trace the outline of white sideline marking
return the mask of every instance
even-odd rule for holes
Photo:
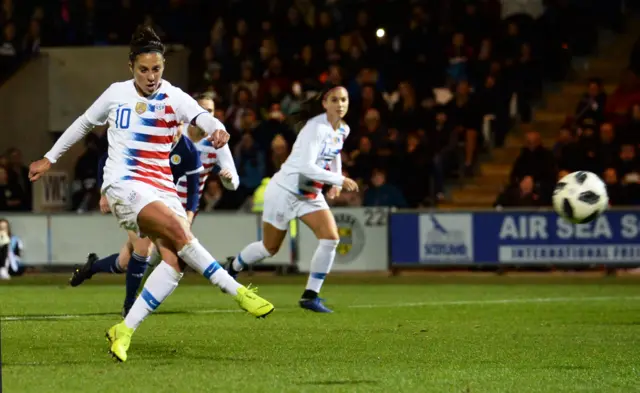
[[[602,301],[617,300],[640,300],[640,296],[624,296],[620,297],[612,296],[603,296],[599,297],[571,297],[537,298],[502,299],[443,301],[419,302],[396,303],[386,304],[371,304],[351,305],[346,307],[353,309],[392,308],[439,306],[478,305],[519,304],[577,302]],[[48,320],[62,320],[83,318],[97,316],[88,314],[56,314],[54,315],[35,315],[11,316],[1,317],[0,321],[25,321]],[[203,314],[234,313],[245,312],[238,309],[207,309],[184,312],[186,314]],[[297,310],[297,307],[279,307],[278,311],[288,311]]]

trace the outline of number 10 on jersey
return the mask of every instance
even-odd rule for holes
[[[115,124],[116,128],[123,129],[128,129],[130,124],[131,109],[129,108],[123,108],[121,107],[117,109],[116,114]]]

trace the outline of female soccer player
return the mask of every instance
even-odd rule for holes
[[[200,153],[200,159],[203,166],[203,170],[199,176],[199,196],[201,198],[207,178],[212,172],[218,175],[224,187],[229,190],[236,190],[239,185],[239,178],[229,146],[225,145],[218,149],[214,147],[212,143],[203,131],[196,126],[190,125],[187,129],[186,136],[194,143],[196,148]],[[198,104],[212,116],[215,110],[215,105],[213,99],[206,95],[199,95],[196,99]],[[177,187],[178,194],[184,206],[187,202],[187,178],[184,177],[178,180]]]
[[[112,84],[83,115],[72,124],[44,157],[30,165],[30,179],[36,182],[68,148],[86,135],[94,126],[109,123],[108,135],[109,153],[105,166],[102,192],[107,198],[110,208],[123,228],[147,235],[155,240],[163,261],[149,276],[140,295],[123,321],[108,329],[107,336],[111,343],[110,352],[118,360],[125,361],[133,332],[140,324],[177,286],[182,274],[185,262],[227,293],[232,295],[242,308],[257,317],[265,317],[274,310],[273,305],[237,282],[227,273],[191,233],[186,214],[177,195],[170,168],[170,153],[173,137],[180,122],[193,123],[211,135],[214,147],[219,148],[227,143],[229,135],[220,122],[201,108],[194,99],[162,78],[164,67],[164,46],[151,27],[139,27],[134,34],[130,46],[129,65],[134,79]]]
[[[119,252],[100,259],[93,253],[89,254],[87,261],[84,265],[74,271],[69,282],[72,287],[76,287],[97,273],[121,274],[126,272],[126,293],[122,313],[124,318],[129,311],[135,300],[145,272],[148,268],[153,248],[153,242],[147,237],[140,237],[134,231],[128,231],[128,240]],[[200,158],[200,154],[191,140],[182,134],[182,127],[178,127],[178,131],[174,137],[174,145],[171,151],[170,165],[174,183],[178,183],[178,179],[184,178],[186,183],[185,188],[185,201],[183,205],[187,214],[187,219],[191,223],[199,203],[199,178],[203,168]],[[109,154],[105,153],[99,164],[98,173],[98,186],[102,187],[104,165]],[[103,213],[110,213],[109,206],[106,198],[103,194],[100,200],[100,208]]]
[[[325,183],[333,186],[328,193],[329,199],[338,196],[342,187],[347,191],[357,191],[358,185],[354,180],[342,176],[342,167],[340,154],[345,140],[349,134],[349,126],[342,120],[347,113],[349,101],[347,90],[343,87],[333,87],[304,103],[301,111],[296,119],[306,123],[298,135],[291,152],[286,161],[268,184],[264,194],[263,227],[263,240],[252,243],[243,249],[226,268],[234,278],[247,265],[260,261],[277,253],[285,237],[289,221],[299,217],[314,233],[319,240],[319,245],[311,260],[311,271],[306,288],[299,302],[302,308],[318,312],[332,312],[318,295],[324,280],[331,268],[339,241],[337,226],[322,193],[322,188]]]

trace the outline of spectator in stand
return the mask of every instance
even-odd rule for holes
[[[448,76],[456,83],[468,79],[468,62],[474,57],[473,48],[465,42],[465,35],[461,32],[457,32],[452,35],[451,44],[447,51],[448,62],[449,64],[447,71]]]
[[[227,109],[225,116],[225,124],[228,124],[236,130],[241,130],[242,126],[241,122],[246,112],[253,109],[253,97],[249,89],[240,86],[237,90],[234,96],[233,104]]]
[[[240,88],[247,89],[250,93],[251,97],[257,97],[258,91],[260,84],[255,77],[253,67],[250,65],[246,64],[242,66],[240,75],[240,79],[236,81],[231,84],[231,95],[236,95],[236,94]],[[208,49],[211,47],[207,47]]]
[[[360,136],[358,148],[351,153],[350,159],[354,162],[350,169],[350,173],[352,174],[354,180],[363,183],[370,179],[372,171],[377,165],[377,158],[373,149],[372,142],[368,136]]]
[[[6,257],[0,251],[0,278],[6,279],[6,273],[10,276],[19,276],[23,274],[25,270],[24,266],[22,264],[22,257],[24,250],[24,245],[21,239],[12,232],[10,224],[8,220],[3,217],[0,221],[0,235],[3,239],[2,243],[8,242],[6,245],[8,246],[4,253]],[[4,261],[4,269],[3,267],[3,263]]]
[[[399,100],[395,105],[391,116],[392,116],[391,124],[403,134],[406,135],[411,132],[415,132],[419,129],[424,129],[426,126],[426,117],[423,109],[420,105],[414,89],[409,81],[403,81],[398,86]]]
[[[610,206],[622,206],[631,203],[628,192],[629,190],[619,182],[619,181],[616,169],[611,167],[605,169],[603,173],[603,179],[607,187],[607,191],[609,198],[609,202]]]
[[[76,163],[75,170],[75,177],[72,186],[72,210],[79,212],[84,212],[97,209],[100,197],[98,187],[97,189],[98,165],[101,155],[99,149],[99,137],[93,133],[89,133],[85,139],[85,152],[81,155]]]
[[[30,211],[32,207],[32,184],[29,180],[28,175],[28,168],[23,163],[22,154],[20,150],[16,148],[12,148],[7,151],[7,155],[9,163],[7,167],[8,175],[9,188],[16,191],[12,194],[14,198],[20,198],[20,203],[15,210],[26,211]]]
[[[427,148],[416,131],[407,136],[404,148],[400,156],[401,158],[397,165],[396,183],[401,189],[409,206],[425,206],[429,205],[428,200],[429,196],[431,178],[430,173],[430,159]]]
[[[495,75],[486,75],[484,82],[478,87],[477,99],[478,109],[483,117],[483,132],[485,123],[491,127],[486,131],[491,131],[492,135],[483,135],[486,143],[490,142],[492,137],[495,146],[500,147],[504,145],[504,141],[510,126],[509,108],[510,100],[510,96],[505,85]]]
[[[265,154],[259,148],[253,137],[251,132],[245,132],[242,136],[241,140],[235,149],[234,160],[240,179],[240,185],[236,193],[243,199],[253,194],[253,192],[260,184],[266,173],[266,169]]]
[[[638,196],[640,196],[640,160],[638,160],[635,146],[630,144],[623,144],[621,148],[618,162],[616,166],[617,173],[621,183],[623,185],[627,188],[632,203],[638,203]]]
[[[502,193],[498,197],[493,206],[497,208],[508,207],[535,207],[544,206],[543,199],[535,188],[534,178],[531,176],[524,176],[518,183],[510,186]]]
[[[382,126],[381,121],[380,114],[378,110],[374,108],[370,108],[366,113],[364,117],[364,124],[360,128],[359,135],[366,136],[368,137],[372,144],[373,149],[378,153],[378,150],[381,148],[382,140],[387,133],[386,127]]]
[[[0,166],[0,211],[18,211],[22,210],[21,207],[24,198],[19,187],[14,183],[10,183],[8,173],[5,167]]]
[[[515,92],[517,95],[518,113],[522,122],[526,124],[530,123],[532,119],[532,102],[540,96],[542,89],[542,79],[540,66],[537,61],[533,58],[532,47],[529,43],[522,43],[520,50],[520,54],[511,67],[511,71],[516,87]]]
[[[577,106],[575,112],[575,116],[576,122],[580,122],[584,118],[590,118],[594,119],[598,122],[604,121],[605,109],[607,102],[607,96],[602,85],[602,82],[598,79],[594,78],[589,81],[587,89]]]
[[[574,8],[551,1],[542,17],[534,24],[529,16],[514,15],[501,22],[499,0],[406,4],[395,1],[367,2],[328,1],[319,3],[308,0],[254,2],[247,0],[235,0],[225,7],[201,1],[165,0],[165,7],[151,9],[133,0],[62,2],[43,2],[44,6],[32,7],[33,1],[2,1],[0,20],[4,36],[12,36],[1,48],[15,48],[21,61],[41,45],[120,44],[128,42],[132,29],[141,22],[151,25],[171,42],[182,43],[195,53],[190,69],[192,91],[211,92],[216,104],[216,114],[232,133],[231,148],[243,143],[243,133],[251,133],[255,146],[241,154],[250,163],[262,156],[263,167],[274,165],[270,150],[276,135],[281,134],[290,147],[295,132],[279,120],[296,112],[303,100],[326,83],[347,86],[352,104],[348,122],[353,134],[344,148],[354,159],[344,159],[344,167],[368,183],[373,167],[384,167],[388,182],[409,193],[403,196],[412,207],[427,203],[430,180],[434,180],[439,200],[449,173],[455,173],[456,160],[445,160],[449,132],[464,146],[464,171],[470,176],[477,157],[483,140],[500,146],[511,124],[507,108],[512,92],[518,93],[519,112],[523,121],[529,121],[532,100],[536,98],[542,76],[557,79],[566,73],[569,51],[589,40],[582,31],[595,28],[574,23],[567,17]],[[634,86],[625,83],[608,112],[619,112],[621,124],[628,121],[629,109],[634,102]],[[442,109],[433,107],[436,103],[448,106],[445,125],[433,120]],[[440,94],[457,81],[452,100]],[[421,177],[406,175],[406,169],[421,169]],[[387,34],[377,38],[375,28],[384,27]],[[618,128],[616,139],[622,141],[626,128]],[[0,53],[0,70],[5,66]],[[583,5],[593,12],[594,6]],[[274,145],[282,145],[280,137]],[[117,19],[118,23],[105,23]]]
[[[637,76],[628,70],[623,73],[622,80],[614,92],[608,97],[605,109],[605,115],[607,119],[613,122],[615,126],[623,126],[627,123],[629,114],[634,104],[640,104],[640,82]]]
[[[620,139],[627,143],[633,144],[640,147],[640,104],[634,104],[632,107],[629,121],[626,127],[618,127],[625,131],[622,134]]]
[[[2,81],[14,72],[19,66],[21,59],[22,52],[21,51],[21,46],[18,42],[16,32],[16,26],[14,22],[9,21],[2,27],[2,36],[0,40],[0,81]]]
[[[406,208],[407,204],[401,191],[396,186],[386,183],[386,173],[383,169],[377,168],[372,171],[371,184],[364,193],[364,198],[363,205],[368,207],[381,206],[401,208]]]
[[[41,30],[40,23],[37,19],[32,19],[29,24],[28,30],[24,37],[22,42],[22,46],[21,50],[25,57],[30,58],[36,56],[40,53],[41,41]]]
[[[273,138],[271,142],[271,146],[267,168],[267,176],[270,177],[278,171],[279,171],[282,165],[288,157],[290,151],[289,146],[287,142],[283,136],[278,134]]]
[[[438,106],[433,124],[428,130],[426,135],[427,141],[427,147],[431,150],[429,155],[432,157],[432,162],[435,198],[439,201],[444,200],[444,183],[447,169],[455,166],[456,154],[456,136],[453,130],[447,114],[446,108]]]
[[[233,198],[221,185],[219,177],[214,175],[215,176],[209,176],[205,184],[203,193],[200,199],[199,211],[206,212],[210,212],[220,210],[224,210],[232,208],[238,203],[233,201]]]
[[[615,130],[613,124],[608,122],[600,124],[600,132],[599,151],[597,154],[601,164],[604,168],[609,168],[615,166],[620,146],[616,138]]]
[[[529,129],[526,133],[526,142],[514,164],[510,176],[510,186],[520,185],[521,190],[529,190],[528,184],[525,184],[526,187],[522,186],[523,179],[528,176],[532,179],[541,198],[545,201],[551,197],[551,193],[556,180],[556,172],[555,161],[552,153],[542,145],[540,134],[536,131]]]
[[[585,170],[597,173],[601,173],[603,169],[601,163],[601,158],[599,155],[599,140],[595,130],[595,124],[590,121],[578,128],[578,137],[577,146],[578,152],[577,156],[578,158],[574,165],[576,169]]]
[[[470,85],[467,81],[462,81],[457,85],[454,97],[449,104],[448,115],[452,120],[454,131],[458,135],[458,140],[464,143],[464,170],[466,175],[471,176],[473,173],[473,166],[476,156],[479,137],[479,131],[482,121],[482,115],[478,108],[480,108],[473,96]]]

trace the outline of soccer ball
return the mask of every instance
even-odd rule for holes
[[[557,182],[553,195],[553,206],[556,212],[562,217],[568,221],[576,224],[589,222],[597,218],[607,208],[609,201],[608,195],[605,183],[595,173],[584,171],[579,171],[568,174]]]

